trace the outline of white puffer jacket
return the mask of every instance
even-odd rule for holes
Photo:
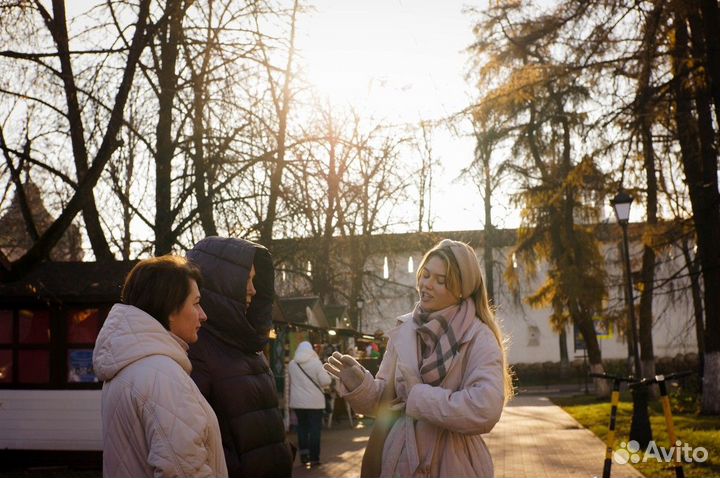
[[[320,360],[309,342],[301,342],[298,347],[295,353],[294,358],[288,365],[288,371],[290,382],[290,397],[289,404],[290,408],[299,409],[325,409],[325,403],[324,396],[320,388],[324,388],[331,384],[331,377],[324,369]],[[307,374],[302,372],[300,365]]]
[[[102,393],[103,455],[103,477],[227,477],[227,472],[219,428],[215,414],[190,377],[191,365],[187,355],[187,345],[144,311],[130,305],[116,304],[111,310],[98,336],[93,356],[94,370],[98,378],[104,382]]]

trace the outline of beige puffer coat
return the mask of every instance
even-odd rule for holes
[[[502,357],[500,348],[491,329],[477,319],[461,339],[458,359],[454,361],[440,386],[417,384],[407,393],[405,412],[395,423],[384,442],[381,477],[491,477],[494,473],[491,456],[481,435],[489,433],[500,418],[504,404]],[[385,378],[392,375],[391,367],[395,365],[395,391],[404,389],[402,369],[418,370],[418,343],[415,323],[409,314],[398,318],[402,323],[387,333],[389,339],[388,348],[375,378],[366,369],[363,383],[350,393],[341,383],[339,389],[342,396],[360,413],[373,415],[387,383]]]
[[[130,305],[116,304],[111,310],[98,336],[93,356],[94,370],[98,378],[104,382],[102,393],[103,455],[103,477],[227,477],[227,472],[218,424],[215,414],[190,377],[191,365],[187,355],[187,345],[144,311]]]

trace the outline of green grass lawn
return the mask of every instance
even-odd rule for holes
[[[673,400],[674,421],[677,438],[693,447],[704,447],[708,453],[708,460],[702,463],[684,463],[685,477],[720,477],[720,417],[699,415],[693,411],[694,405]],[[560,406],[580,423],[605,441],[608,430],[610,407],[609,401],[599,401],[594,396],[581,396],[552,398],[553,402]],[[632,408],[632,400],[629,393],[622,393],[616,424],[616,438],[614,449],[618,450],[622,441],[627,442],[631,422]],[[649,409],[653,439],[659,447],[670,447],[660,401],[652,401]],[[663,463],[658,463],[654,458],[644,462],[632,465],[647,477],[675,477],[674,469]],[[681,412],[675,413],[676,408]]]

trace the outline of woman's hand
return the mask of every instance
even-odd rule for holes
[[[409,367],[398,361],[397,366],[400,374],[396,376],[396,384],[397,396],[390,404],[390,408],[391,410],[404,412],[410,391],[415,385],[422,383],[422,380],[417,370]]]
[[[401,362],[397,362],[398,374],[396,374],[395,382],[397,396],[403,403],[403,409],[404,407],[404,403],[407,399],[410,393],[410,390],[416,385],[423,382],[422,381],[417,370],[408,367]],[[391,407],[395,410],[401,409],[396,407]]]
[[[326,364],[323,365],[324,369],[331,375],[343,383],[343,384],[349,391],[353,391],[362,383],[365,374],[364,369],[352,356],[335,352],[328,359]]]
[[[404,412],[406,404],[406,403],[405,399],[398,397],[397,397],[391,401],[389,405],[390,410]]]

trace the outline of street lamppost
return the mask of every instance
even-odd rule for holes
[[[362,296],[358,296],[356,300],[357,313],[358,325],[358,332],[362,333],[362,312],[365,302]]]
[[[628,339],[632,341],[632,351],[634,367],[634,374],[637,380],[642,379],[642,369],[639,352],[639,345],[634,310],[634,304],[628,235],[627,230],[631,206],[633,199],[629,194],[621,189],[611,202],[618,222],[621,227],[623,235],[623,247],[626,278],[628,319],[630,332]],[[637,441],[643,450],[652,439],[652,431],[650,425],[647,407],[648,401],[648,387],[641,386],[632,389],[633,403],[633,410],[630,434],[630,439]]]

